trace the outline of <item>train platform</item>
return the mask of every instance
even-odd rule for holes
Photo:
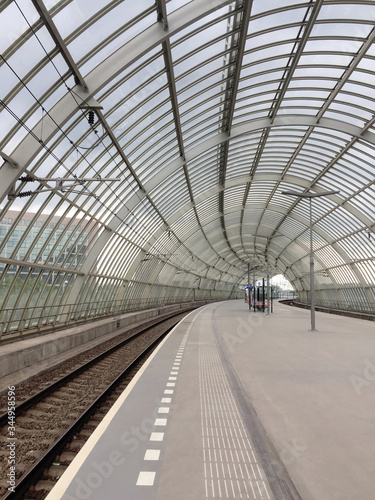
[[[309,332],[310,311],[279,304],[275,304],[274,315],[250,312],[244,301],[229,301],[207,305],[192,312],[174,328],[137,374],[49,494],[46,500],[104,500],[211,500],[215,499],[304,500],[373,500],[375,480],[375,330],[373,322],[316,312],[316,332]]]

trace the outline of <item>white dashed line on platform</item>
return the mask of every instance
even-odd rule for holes
[[[167,419],[165,418],[157,418],[156,420],[155,418],[155,422],[154,425],[157,426],[166,426],[167,424]]]
[[[170,373],[166,387],[175,387],[175,382],[177,379],[178,372],[187,339],[187,335],[185,335],[173,363],[172,371]],[[140,471],[136,485],[139,486],[153,486],[155,480],[156,472],[146,471]],[[158,461],[160,458],[161,451],[157,449],[147,449],[144,456],[144,461]],[[164,432],[151,432],[149,440],[152,442],[162,442],[164,439]],[[166,418],[156,418],[154,422],[155,427],[167,426],[168,419]],[[158,414],[169,414],[170,410],[170,406],[162,406],[158,408]],[[160,402],[166,404],[171,403],[172,399],[171,397],[163,397]],[[163,394],[171,395],[174,393],[174,389],[165,389]]]
[[[155,461],[159,460],[161,451],[160,450],[152,449],[147,449],[145,453],[144,460],[151,461]]]
[[[152,432],[150,436],[150,441],[163,441],[164,437],[164,433],[162,432]]]
[[[141,471],[139,474],[138,479],[136,485],[139,486],[153,486],[155,479],[156,472]]]
[[[158,413],[169,413],[170,408],[168,407],[161,407],[158,409]]]

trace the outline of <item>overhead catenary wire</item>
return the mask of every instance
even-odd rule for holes
[[[35,30],[16,1],[15,4],[28,25],[33,34],[59,76],[61,80],[76,103],[79,109],[82,109],[82,114],[85,111],[80,107],[83,103],[89,106],[89,103],[80,96],[81,103],[78,102],[78,95],[72,91],[72,90],[67,84],[64,78],[38,36]],[[43,112],[46,112],[61,132],[76,149],[77,153],[82,154],[77,148],[84,149],[84,148],[73,143],[69,138],[65,132],[44,108],[40,102],[23,81],[10,66],[4,58],[2,58],[22,84],[26,88],[41,107]],[[139,196],[138,192],[134,188],[130,182],[125,178],[129,186],[143,204],[143,200]],[[91,113],[89,123],[93,129],[94,119],[93,111],[91,110],[88,112]],[[117,193],[110,188],[111,192],[119,199]],[[105,146],[103,141],[101,141],[106,150],[106,152],[110,154],[108,148]],[[145,207],[149,215],[150,214],[149,209]],[[89,163],[86,158],[82,156],[87,163]],[[60,164],[66,168],[62,161]],[[75,176],[69,169],[68,172]],[[89,166],[95,171],[92,165]],[[114,159],[112,155],[110,155],[112,159]],[[150,237],[154,237],[151,233]],[[137,217],[133,215],[138,221]]]
[[[69,92],[80,109],[83,104],[89,107],[90,106],[88,102],[80,96],[79,96],[68,86],[61,73],[58,69],[54,62],[49,53],[44,46],[33,27],[18,4],[16,0],[15,3],[29,27],[35,37],[42,48],[47,57],[55,69],[57,73]],[[140,200],[141,204],[144,200],[139,197],[139,194],[134,188],[130,182],[128,182],[129,186],[135,194]],[[74,145],[78,153],[78,148],[85,149],[83,146],[79,146],[75,144],[68,138],[69,142]],[[67,137],[65,133],[58,124],[56,124],[61,132]],[[112,193],[117,197],[117,193],[110,188]],[[149,208],[145,207],[148,213],[150,214]],[[93,123],[89,122],[93,129]],[[78,102],[78,98],[82,102],[80,103]],[[91,122],[93,117],[91,114]],[[84,113],[83,108],[81,113]],[[92,149],[91,147],[86,149]],[[107,147],[106,149],[107,153],[108,151]],[[124,181],[127,181],[126,177]],[[188,250],[190,253],[192,251]],[[92,110],[89,111],[92,112]]]
[[[59,165],[66,169],[66,171],[78,180],[77,176],[66,166],[44,142],[40,140],[38,136],[27,126],[25,122],[14,113],[1,99],[0,103],[22,127],[24,127],[31,136],[57,161]],[[88,193],[94,197],[111,215],[119,221],[120,225],[124,225],[130,229],[135,234],[142,239],[148,244],[150,244],[148,240],[141,234],[137,231],[129,224],[122,219],[109,207],[96,196],[94,192],[85,187]],[[188,273],[195,275],[196,273],[194,269],[186,268],[182,262],[179,262],[179,266]],[[28,191],[23,193],[20,197],[26,197],[34,194],[38,194],[38,191],[34,192]],[[160,242],[156,239],[154,235],[150,233],[150,235],[159,246]],[[168,260],[165,262],[174,267],[179,268],[174,264]],[[82,155],[84,159],[95,172],[95,170],[85,157]],[[111,190],[114,195],[119,199],[118,194]],[[135,219],[140,222],[136,215],[132,214]],[[98,223],[102,223],[99,219]],[[163,260],[159,256],[158,259]],[[165,248],[162,243],[162,248]]]
[[[42,118],[47,115],[53,122],[65,139],[67,139],[71,145],[92,170],[97,173],[93,166],[78,149],[93,149],[94,145],[89,148],[86,148],[77,144],[70,139],[68,135],[62,128],[53,118],[40,101],[33,93],[25,82],[17,74],[6,60],[1,56],[3,61],[18,79],[23,86],[32,96],[35,101],[42,109]],[[15,3],[28,25],[30,29],[45,53],[63,83],[83,114],[85,113],[81,107],[83,103],[90,106],[82,97],[77,95],[69,86],[48,52],[43,45],[34,28],[30,23],[18,4],[16,0]],[[73,169],[66,166],[43,141],[43,135],[40,139],[33,133],[21,119],[17,117],[3,101],[0,102],[8,112],[10,112],[20,125],[24,126],[27,131],[37,140],[56,161],[58,165],[64,168],[72,177],[77,177]],[[149,240],[139,233],[131,226],[117,216],[112,209],[99,200],[102,206],[127,227],[139,237],[149,244]],[[144,204],[144,198],[141,198],[132,183],[125,177],[126,182],[145,208],[147,214],[153,217],[155,212],[150,213],[150,208]],[[101,143],[102,145],[115,163],[115,168],[118,168],[123,162],[117,163],[114,157],[104,142],[104,136],[100,138],[97,133],[97,129],[93,131],[98,137],[97,144]],[[151,232],[150,237],[154,239],[155,243],[163,248],[164,244],[157,240]],[[121,201],[116,191],[115,192],[110,185],[108,188],[117,199]],[[187,272],[194,272],[194,269],[189,269],[181,262],[179,265],[186,269]],[[96,196],[94,192],[90,191],[85,185],[88,194]],[[140,222],[136,215],[132,214],[133,218]],[[42,134],[43,132],[43,118],[42,120]],[[93,123],[89,123],[93,129]],[[184,246],[183,242],[179,243]],[[177,241],[181,241],[177,237]],[[189,249],[185,249],[191,253]],[[91,122],[93,121],[91,115]]]
[[[77,154],[81,155],[82,159],[97,173],[93,166],[82,153],[57,122],[53,118],[19,75],[14,70],[0,53],[0,56],[3,61],[13,73],[19,81],[32,96],[41,108],[43,113],[46,113],[63,135],[76,150]],[[73,170],[66,166],[38,136],[27,126],[25,122],[14,113],[4,101],[0,100],[0,104],[9,112],[16,121],[28,131],[28,133],[34,137],[58,163],[61,166],[66,169],[67,172],[74,177],[77,177]],[[123,224],[130,228],[135,234],[143,239],[148,243],[146,239],[128,224],[117,216],[111,209],[101,202],[102,206],[108,210]],[[142,200],[137,192],[129,181],[124,177],[129,186],[142,202]],[[78,107],[78,109],[81,109],[75,96],[76,94],[71,92],[71,88],[67,87]],[[104,142],[101,141],[106,151],[111,157],[111,159],[115,161]],[[96,197],[95,193],[93,193],[85,187],[88,193]],[[116,192],[110,188],[112,193],[120,200]],[[119,167],[119,165],[123,163],[122,161],[118,164],[115,163],[115,167]],[[134,218],[140,222],[136,216],[132,214]],[[30,192],[27,192],[27,196],[34,193]],[[58,72],[59,76],[62,78],[61,74]],[[38,37],[39,44],[41,42]],[[91,128],[93,128],[93,124],[91,124]],[[153,238],[153,234],[149,235]],[[100,138],[97,139],[100,143]],[[84,114],[83,110],[80,111]]]

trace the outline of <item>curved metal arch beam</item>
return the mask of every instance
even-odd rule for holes
[[[284,258],[288,261],[289,267],[292,266],[295,261],[295,259],[285,248],[283,252]],[[187,238],[185,240],[187,239],[201,229],[197,226],[196,226],[186,234]],[[215,214],[204,220],[208,224],[215,220],[219,218],[219,214]],[[299,246],[301,246],[306,252],[308,255],[309,250],[302,242],[298,242]],[[214,232],[209,234],[212,236],[212,234],[219,235],[221,230],[220,228],[215,228]],[[316,259],[321,263],[322,267],[325,267],[323,261],[322,263],[320,259]],[[282,214],[287,213],[287,211],[281,211]],[[163,231],[161,229],[157,231],[160,232],[161,235]],[[196,252],[199,250],[190,249],[194,252]],[[298,220],[303,224],[303,219]],[[266,228],[272,229],[271,225]],[[236,209],[233,209],[232,212],[236,211]],[[289,237],[285,233],[284,236]],[[272,256],[273,251],[270,251]],[[232,263],[231,266],[235,266]],[[280,207],[275,207],[278,208]]]
[[[293,176],[289,174],[277,176],[270,174],[256,174],[253,179],[253,182],[265,180],[271,180],[275,182],[280,181],[289,182],[308,189],[311,187],[311,183],[303,180],[299,177]],[[342,206],[361,221],[365,226],[371,226],[372,221],[347,201],[343,201],[337,197],[336,204]],[[346,253],[344,257],[343,249],[334,244],[335,249],[343,258],[346,264],[350,264],[350,260]],[[238,178],[228,182],[226,186],[227,188],[239,185],[238,184]],[[353,269],[354,272],[360,282],[364,282],[363,276],[359,275],[359,270]],[[329,244],[333,244],[333,239],[327,239],[327,236],[324,232],[320,234]],[[252,177],[248,176],[244,176],[242,182],[245,183]],[[264,209],[271,208],[269,205],[262,205],[258,207]],[[209,197],[209,193],[205,193],[205,199]],[[315,232],[319,233],[319,228],[315,227]],[[315,190],[318,191],[317,186],[314,186]],[[288,211],[285,211],[285,215],[288,215]],[[304,223],[302,218],[299,222]],[[335,282],[334,278],[331,277],[332,281]],[[326,267],[322,262],[322,267]],[[170,224],[169,220],[167,224]],[[198,202],[197,198],[196,202]]]
[[[90,92],[84,92],[80,86],[74,87],[75,100],[70,93],[66,93],[50,112],[55,122],[44,116],[43,125],[45,138],[43,143],[47,144],[59,130],[56,123],[62,126],[77,112],[80,104],[89,104],[93,97],[114,78],[145,54],[182,30],[213,12],[231,3],[231,0],[194,0],[169,15],[169,29],[167,33],[157,22],[135,37],[95,67],[85,78],[85,82]],[[0,203],[18,178],[44,147],[33,138],[32,134],[28,134],[11,155],[12,162],[18,163],[19,167],[14,168],[8,163],[2,170],[2,181],[0,191]],[[41,121],[33,127],[33,132],[39,132]]]
[[[289,215],[296,220],[308,228],[309,224],[307,220],[301,217],[296,214],[291,215],[288,209],[277,205],[270,204],[267,208],[274,212],[280,213],[284,215]],[[190,201],[188,204],[178,210],[173,216],[166,220],[167,225],[170,227],[173,223],[177,222],[180,217],[191,207]],[[218,191],[222,188],[218,186],[202,194],[196,198],[197,205],[210,198],[216,195]],[[335,240],[329,236],[326,232],[319,228],[314,228],[314,231],[322,237],[327,243],[331,243]],[[261,203],[252,205],[253,208],[263,208],[264,204]],[[239,179],[234,185],[243,185],[243,181],[242,183]],[[203,224],[201,225],[205,225],[203,220]]]
[[[352,260],[342,247],[338,243],[336,240],[332,240],[325,245],[326,246],[330,245],[344,261],[343,266],[347,266],[351,270],[358,280],[362,287],[364,289],[370,304],[371,302],[371,297],[370,292],[368,289],[368,284],[360,270],[353,264]],[[314,259],[319,262],[322,268],[327,270],[332,283],[339,294],[341,295],[341,288],[336,279],[332,274],[330,270],[331,268],[326,265],[318,255],[314,251]],[[298,240],[299,236],[296,236],[292,241],[300,246],[305,247],[299,239]],[[305,256],[294,261],[292,265],[295,265],[308,255],[309,250],[306,246],[306,256]],[[323,237],[318,228],[314,225],[314,231],[318,234]],[[300,276],[293,272],[297,279],[302,276]],[[298,221],[302,223],[302,219]]]
[[[220,133],[213,137],[186,151],[186,160],[178,159],[173,161],[167,165],[159,172],[153,176],[150,184],[146,183],[147,189],[150,190],[158,186],[162,181],[176,170],[182,167],[185,163],[193,160],[198,156],[213,148],[218,146],[224,142],[243,136],[250,134],[260,129],[269,128],[277,128],[290,125],[297,126],[315,127],[324,128],[345,133],[352,137],[356,137],[368,142],[375,147],[375,134],[368,132],[363,133],[363,129],[342,121],[326,118],[322,118],[319,122],[313,117],[309,115],[299,115],[281,115],[272,121],[268,118],[257,119],[250,122],[232,127],[230,138],[226,133]]]
[[[144,256],[145,252],[146,251],[140,250],[139,254],[136,258],[132,265],[127,272],[124,278],[124,281],[130,282],[134,275]],[[160,228],[152,235],[153,238],[157,238],[165,233],[168,228],[164,225]],[[179,240],[177,240],[174,245],[171,249],[171,254],[177,249],[185,246],[184,243]],[[198,272],[194,270],[182,269],[183,272],[192,276],[199,277]],[[166,260],[159,264],[162,266],[169,265],[175,268],[175,272],[178,270],[175,263],[170,263]],[[235,274],[229,273],[227,271],[226,275],[232,277],[234,281],[239,277]],[[154,273],[152,277],[153,281],[151,284],[156,283],[157,277]],[[233,283],[233,281],[229,281],[225,280],[226,284]],[[215,268],[216,272],[221,272],[219,269]],[[205,263],[202,259],[203,265]]]
[[[98,255],[106,241],[111,235],[111,231],[105,231],[95,247],[95,251],[90,254],[81,271],[88,272],[94,264]],[[193,203],[189,202],[176,213],[151,236],[156,239],[160,237],[170,226],[186,213],[187,209],[193,207]],[[132,209],[140,202],[140,197],[145,197],[145,194],[139,191],[118,214],[122,219],[126,219],[126,216],[131,214]],[[350,258],[343,252],[342,248],[337,246],[332,238],[331,238],[323,231],[316,227],[315,232],[321,236],[327,243],[332,245],[335,249],[342,257],[345,263],[350,265]],[[222,188],[216,187],[196,198],[196,205],[215,195]],[[309,183],[302,180],[301,178],[288,175],[283,179],[291,182],[298,183],[302,187],[308,187]],[[272,211],[288,215],[288,209],[282,209],[278,206],[268,205],[266,208]],[[141,259],[141,255],[140,260],[136,260],[127,274],[126,279],[130,279],[130,273],[132,276]],[[238,178],[230,183],[231,186],[243,185],[247,178]],[[203,220],[202,227],[218,218],[218,214]],[[256,176],[257,180],[272,179],[267,173]],[[306,226],[306,221],[295,213],[293,218]],[[110,229],[116,230],[118,218],[108,225]],[[362,214],[355,208],[350,206],[352,213],[360,218]],[[197,225],[195,230],[186,235],[185,241],[190,235],[199,230]],[[226,210],[224,214],[235,212],[236,208],[232,210]],[[264,208],[264,204],[259,204],[256,208]],[[363,277],[357,276],[360,282],[363,282]],[[321,263],[322,267],[326,267],[322,261]],[[347,203],[341,204],[346,208]],[[364,224],[369,221],[363,220]],[[270,225],[269,229],[273,229]]]
[[[189,4],[170,15],[170,29],[168,33],[161,31],[158,25],[152,26],[123,47],[99,65],[85,78],[90,90],[90,94],[84,94],[78,87],[73,90],[82,102],[87,102],[114,77],[120,73],[144,54],[167,38],[175,34],[185,27],[212,12],[230,3],[230,0],[196,0],[193,5]],[[260,128],[279,127],[289,125],[296,126],[303,125],[307,127],[316,126],[340,131],[359,138],[375,145],[375,135],[369,132],[362,133],[362,130],[342,121],[323,118],[318,122],[314,117],[301,115],[281,115],[272,122],[268,119],[261,119],[233,127],[230,138],[225,134],[221,134],[188,151],[186,155],[188,161],[210,148],[232,138],[248,134]],[[2,166],[2,182],[0,190],[0,200],[2,200],[18,178],[40,151],[42,147],[29,134],[12,153],[12,161],[19,165],[18,169],[9,163]],[[70,94],[66,94],[52,109],[51,114],[58,124],[62,125],[74,115],[78,108],[76,102],[71,98]],[[45,143],[48,143],[58,130],[54,123],[45,117],[44,124],[46,135]],[[162,172],[161,181],[178,166],[182,166],[185,162],[181,159],[168,165]],[[103,237],[100,246],[100,252],[108,238]],[[95,255],[91,255],[90,262],[95,261]],[[38,123],[33,130],[39,130],[40,124]]]
[[[365,284],[366,283],[361,275],[359,275],[357,269],[352,267],[351,259],[347,253],[340,247],[339,247],[337,242],[321,229],[315,226],[314,231],[326,241],[327,245],[331,245],[341,257],[346,265],[349,265],[361,284]],[[287,209],[282,209],[278,206],[274,205],[269,205],[268,208],[273,211],[286,215],[304,225],[308,230],[308,221],[302,217],[298,216],[298,214],[290,214]],[[285,247],[282,253],[284,255],[288,254],[289,267],[301,259],[293,259],[291,254],[287,251],[287,247]],[[306,251],[306,256],[309,252],[309,248],[304,245],[302,241],[297,241],[297,237],[291,240],[295,242]],[[317,256],[314,256],[323,268],[327,267],[325,263]],[[218,218],[219,214],[210,217],[207,221],[209,223]],[[193,229],[189,233],[190,236],[199,229]],[[332,275],[331,277],[332,283],[337,285],[336,281]],[[220,234],[220,229],[216,229],[216,233]],[[264,205],[259,204],[258,209]],[[287,234],[283,233],[285,237],[289,236]],[[273,229],[270,225],[268,229]],[[212,236],[213,232],[209,234]]]
[[[329,236],[326,232],[315,226],[314,230],[327,244],[331,244],[343,259],[346,264],[350,265],[350,257],[344,252],[342,248],[338,247],[334,239]],[[181,217],[192,205],[191,201],[183,207],[169,219],[165,222],[168,224],[159,228],[153,235],[154,238],[159,238],[165,231],[169,227]],[[290,214],[288,209],[280,207],[276,205],[268,205],[268,209],[275,212],[280,213],[284,215],[288,215],[308,228],[308,221],[302,217],[298,216],[298,214]],[[197,205],[202,202],[211,197],[214,197],[221,188],[218,186],[196,198]],[[219,213],[218,215],[210,216],[207,220],[208,224],[219,217]],[[238,178],[235,185],[242,185],[244,180]],[[264,204],[259,204],[253,208],[263,208]],[[123,212],[131,213],[128,208],[124,207]],[[320,261],[322,267],[326,267],[324,263]],[[206,219],[203,222],[203,226],[205,225]],[[195,231],[199,230],[198,225]],[[306,247],[306,251],[308,254],[308,250]],[[300,178],[296,179],[300,181]],[[358,275],[359,280],[362,281],[359,277]]]
[[[141,252],[140,256],[140,260],[136,259],[136,260],[127,274],[127,278],[130,279],[130,275],[133,275],[136,267],[138,266],[144,252]],[[167,230],[168,225],[162,225],[157,231],[157,233],[154,233],[153,237],[157,238],[163,234]],[[207,224],[203,224],[206,225],[219,217],[216,214],[213,216],[211,216],[203,221]],[[196,227],[188,233],[184,239],[185,243],[189,236],[200,229],[197,225]],[[344,262],[346,259],[342,253],[342,249],[335,246],[339,254],[342,255]],[[294,218],[304,224],[303,218],[299,219],[296,215]],[[226,213],[235,212],[236,210],[235,208],[230,210],[231,211],[226,210]],[[176,249],[181,245],[181,242],[176,242]],[[269,206],[270,210],[277,211],[281,211],[276,207],[279,210],[273,210],[273,206]],[[327,241],[326,235],[322,233],[322,237]],[[294,259],[290,258],[289,261],[291,266]],[[289,212],[286,210],[280,213],[286,214]],[[326,267],[322,261],[321,263],[322,267]],[[332,244],[333,239],[329,242],[326,244]],[[309,249],[305,249],[307,253]],[[335,281],[332,277],[332,281],[335,282]],[[184,209],[182,213],[185,213]],[[193,247],[191,251],[194,251]],[[269,228],[272,229],[271,225]],[[229,264],[232,266],[234,264]],[[197,253],[197,251],[194,252]]]
[[[160,31],[160,26],[156,25],[152,26],[136,37],[114,54],[105,60],[85,78],[90,90],[89,94],[83,94],[79,87],[74,89],[77,100],[83,103],[95,104],[93,96],[111,80],[144,54],[187,26],[230,3],[230,0],[195,0],[193,7],[190,3],[169,16],[169,32]],[[21,143],[12,154],[11,163],[7,164],[2,168],[3,180],[0,190],[0,202],[12,187],[21,174],[42,148],[29,135]],[[54,107],[50,113],[56,122],[61,126],[72,117],[79,107],[68,93]],[[111,235],[111,229],[101,236],[94,252],[89,257],[84,266],[86,273],[90,270],[97,257]],[[48,118],[44,118],[45,138],[45,145],[51,140],[58,130],[54,122]],[[148,193],[138,182],[140,189],[138,201]],[[116,224],[111,223],[109,224],[114,231]],[[37,124],[34,130],[38,130],[41,125]],[[19,165],[23,166],[19,168],[14,168]],[[18,163],[14,158],[19,158]],[[77,286],[76,291],[81,287]]]
[[[369,289],[369,283],[362,272],[355,264],[352,259],[347,253],[339,244],[340,240],[332,240],[327,242],[326,246],[330,245],[344,261],[344,265],[348,267],[353,273],[364,290],[368,299],[369,303],[371,303],[373,299]],[[319,257],[314,253],[314,258],[321,263],[322,267],[328,271],[332,283],[337,284],[337,280],[335,279],[330,271],[331,268],[326,266]],[[298,234],[293,240],[293,242],[300,244],[302,243],[298,241],[299,236]],[[319,228],[314,225],[314,231],[318,234],[323,237],[319,232]],[[337,285],[337,290],[341,295],[341,287]],[[294,264],[296,264],[301,261],[303,257],[295,261]],[[334,267],[341,267],[339,266],[331,266]]]
[[[281,253],[276,256],[278,257],[282,254],[286,256],[287,256],[287,260],[289,261],[289,265],[294,265],[292,264],[296,261],[295,260],[290,252],[286,249],[288,247],[284,247]],[[209,233],[211,237],[213,236],[220,235],[220,228],[216,228],[211,232]],[[309,249],[302,243],[304,242],[298,242],[298,245],[305,250],[308,255]],[[284,235],[286,238],[290,239],[292,238],[285,234]],[[272,248],[271,250],[270,248],[270,254],[274,253]],[[241,262],[246,263],[246,260]],[[316,259],[319,260],[320,263],[320,259]]]
[[[228,267],[226,274],[227,278],[228,276],[232,279],[231,283],[232,281],[238,278],[237,274],[233,273],[233,268],[234,270],[238,269],[235,266],[231,265],[232,269],[231,273]],[[173,253],[185,245],[178,240],[177,240],[171,248],[171,253]],[[197,270],[190,270],[182,269],[186,274],[190,274],[195,279],[199,277]],[[222,272],[222,270],[216,267],[216,264],[210,266],[217,272]],[[164,261],[163,264],[166,265],[175,266],[175,264]],[[207,262],[203,259],[199,257],[199,258],[203,265],[207,265]],[[135,270],[134,269],[128,273],[129,277],[133,274]],[[229,283],[226,279],[224,283]],[[218,259],[215,259],[217,264]],[[176,267],[176,271],[178,270]]]
[[[109,230],[104,232],[95,246],[94,250],[89,254],[81,271],[87,274],[95,263],[97,258],[103,247],[113,233]],[[154,238],[158,238],[175,222],[186,213],[188,209],[193,207],[193,203],[191,201],[183,207],[168,220],[166,225],[163,224],[153,235]],[[122,219],[126,219],[126,216],[131,214],[132,209],[134,209],[140,201],[140,197],[146,197],[145,193],[140,191],[134,195],[118,214]],[[218,186],[196,198],[196,206],[207,199],[216,195],[222,188]],[[268,209],[284,215],[288,215],[288,209],[273,205],[268,205]],[[314,230],[329,244],[333,244],[334,240],[328,236],[325,232],[316,227]],[[348,265],[350,260],[341,248],[335,248],[339,253]],[[115,231],[118,225],[118,219],[113,219],[108,225],[109,228]],[[294,213],[293,218],[307,227],[307,221],[303,218]],[[136,263],[140,264],[137,258],[134,264],[126,275],[126,280],[131,278],[129,273],[134,274]],[[290,181],[297,181],[301,187],[305,187],[302,179],[288,175]],[[229,184],[235,186],[243,185],[245,179],[239,178]],[[208,222],[216,219],[220,214],[208,217]],[[263,208],[264,204],[259,204],[258,208]],[[78,278],[83,283],[84,277]],[[264,178],[264,175],[259,175],[258,178]],[[77,291],[81,288],[77,285]],[[202,222],[205,225],[206,219]],[[290,265],[294,262],[291,259]],[[321,262],[322,267],[326,266]],[[199,229],[197,225],[196,231]]]
[[[301,115],[283,115],[272,122],[268,119],[255,120],[247,124],[233,127],[230,138],[226,133],[222,133],[189,150],[186,154],[186,161],[179,159],[172,162],[152,178],[150,182],[145,184],[145,193],[149,192],[157,186],[169,175],[192,159],[217,145],[232,138],[243,136],[265,127],[279,127],[292,124],[295,126],[304,125],[308,127],[316,125],[320,127],[344,132],[352,136],[361,137],[362,140],[366,140],[375,146],[375,135],[369,132],[362,133],[360,128],[337,120],[327,119],[322,119],[317,123],[314,117]],[[12,154],[12,161],[21,166],[17,168],[9,163],[4,164],[2,168],[2,182],[0,190],[0,200],[4,197],[26,167],[39,152],[41,148],[32,137],[27,136]],[[60,118],[59,123],[64,123],[76,111],[77,107],[69,106],[69,101],[73,101],[68,94],[55,106],[53,115]],[[294,182],[301,187],[308,188],[311,183],[305,182],[300,178],[287,175],[281,180]],[[263,174],[255,175],[253,181],[269,179],[278,182],[278,176]],[[362,220],[363,214],[352,207],[348,210],[355,215],[365,224],[371,223],[370,219]],[[225,187],[238,185],[236,181],[229,181]],[[56,128],[50,133],[46,143],[57,132]],[[146,196],[140,190],[138,198]],[[88,99],[84,95],[82,99]],[[39,124],[34,128],[38,129]],[[77,93],[81,92],[77,89]]]
[[[193,12],[188,12],[190,4],[178,10],[179,16],[173,15],[176,27],[167,34],[157,26],[150,27],[97,66],[86,78],[91,93],[85,94],[78,86],[74,90],[77,100],[73,99],[68,92],[53,108],[50,112],[56,123],[61,126],[74,115],[79,108],[77,101],[83,103],[90,103],[94,95],[112,79],[149,50],[161,43],[167,36],[171,36],[181,30],[190,22],[194,22],[215,10],[230,3],[230,1],[210,0],[210,9],[204,9],[206,4],[205,0],[195,0]],[[230,138],[225,131],[186,152],[186,160],[180,158],[171,163],[152,178],[154,188],[166,177],[202,153],[231,139],[251,133],[257,130],[290,125],[294,126],[319,127],[339,131],[366,141],[375,146],[375,135],[351,124],[343,121],[324,118],[317,120],[313,115],[281,115],[272,120],[268,118],[257,119],[250,122],[232,127]],[[25,138],[11,154],[12,163],[6,162],[2,168],[2,183],[0,189],[0,203],[10,190],[18,178],[42,149],[42,145],[29,134]],[[48,117],[44,117],[45,143],[47,144],[59,130],[56,126]],[[40,122],[35,125],[33,131],[38,132],[40,128]]]

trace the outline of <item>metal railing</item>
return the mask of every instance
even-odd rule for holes
[[[0,339],[22,336],[26,332],[48,330],[60,328],[85,321],[99,319],[112,316],[115,318],[123,314],[141,310],[157,308],[159,310],[165,306],[175,304],[182,304],[193,301],[187,300],[179,302],[172,298],[170,299],[151,298],[147,299],[138,299],[115,301],[89,302],[70,304],[50,305],[36,306],[25,308],[20,307],[16,308],[0,310]],[[211,298],[209,299],[202,299],[205,303],[226,299],[220,298]]]
[[[135,311],[164,306],[173,303],[173,300],[163,300],[162,304],[157,298],[152,299],[147,299],[119,301],[88,302],[71,304],[51,305],[36,306],[25,308],[16,308],[0,310],[0,338],[10,335],[20,335],[27,330],[40,330],[44,328],[50,328],[61,327],[86,320],[98,319],[110,316],[115,316]]]
[[[355,312],[370,314],[375,314],[375,304],[373,305],[368,303],[362,302],[353,302],[349,303],[345,301],[343,301],[315,300],[316,306],[334,310],[350,311]],[[310,306],[309,301],[303,301],[298,299],[294,299],[294,302],[308,306]]]

